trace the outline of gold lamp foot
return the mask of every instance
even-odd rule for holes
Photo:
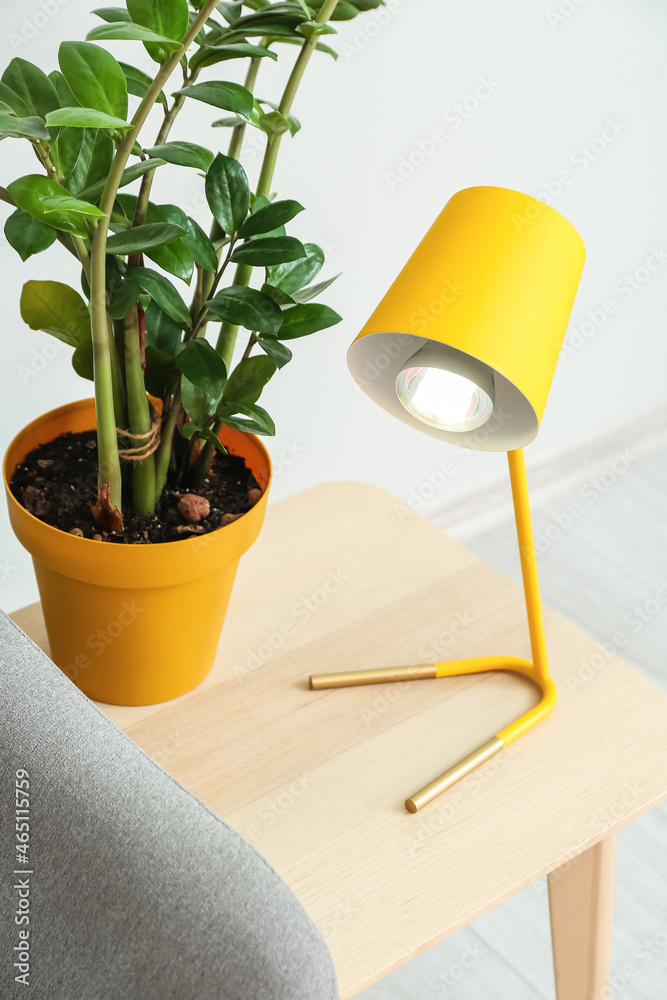
[[[433,800],[470,772],[500,751],[504,746],[503,742],[496,736],[478,748],[421,789],[405,802],[406,809],[411,813],[415,813]]]

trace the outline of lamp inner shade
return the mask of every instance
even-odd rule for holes
[[[492,398],[486,391],[470,379],[454,372],[438,368],[413,366],[402,370],[396,378],[396,389],[399,400],[407,411],[422,422],[437,429],[453,432],[471,431],[483,425],[492,414],[494,405]]]

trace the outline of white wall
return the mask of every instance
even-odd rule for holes
[[[589,257],[566,343],[575,344],[588,310],[597,314],[607,299],[617,310],[561,360],[540,435],[527,457],[555,450],[663,400],[667,349],[664,326],[667,255],[635,291],[622,276],[642,267],[654,247],[667,249],[667,193],[663,180],[667,149],[664,114],[667,103],[667,10],[661,0],[476,0],[388,0],[385,9],[340,26],[338,64],[323,54],[315,56],[294,109],[304,125],[301,134],[284,141],[275,184],[282,197],[297,197],[308,209],[292,230],[329,248],[328,274],[344,272],[326,298],[345,318],[340,326],[295,344],[295,360],[270,386],[264,398],[279,428],[271,449],[279,462],[273,496],[279,498],[325,480],[344,478],[372,481],[403,499],[448,457],[448,448],[383,414],[352,384],[345,367],[345,349],[444,203],[458,189],[479,183],[514,187],[550,201],[580,229]],[[43,350],[54,341],[22,327],[17,306],[21,283],[34,276],[79,282],[76,268],[57,247],[24,265],[3,241],[0,246],[3,297],[2,446],[31,417],[67,400],[89,394],[89,386],[72,374],[66,349],[44,364]],[[0,16],[0,65],[17,55],[54,69],[60,40],[82,37],[97,20],[88,14],[90,0],[3,0]],[[15,542],[4,520],[0,548],[0,604],[9,609],[36,598],[28,558]],[[156,194],[200,214],[202,185],[193,172],[167,166],[159,175]],[[225,149],[226,133],[208,128],[216,113],[193,102],[173,135]],[[34,169],[33,154],[11,139],[0,145],[0,185]],[[451,491],[500,469],[502,457],[475,453],[442,488]],[[266,66],[256,94],[274,98],[295,49],[281,48],[282,67]],[[112,44],[118,57],[144,62],[137,45]],[[253,176],[260,157],[256,149],[247,167]],[[567,170],[566,187],[557,180]]]

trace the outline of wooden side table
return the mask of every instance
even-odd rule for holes
[[[546,612],[547,641],[560,699],[551,717],[415,816],[407,813],[402,802],[415,789],[472,750],[529,707],[537,696],[533,685],[515,675],[501,674],[314,692],[306,686],[309,673],[498,653],[529,656],[523,597],[519,588],[383,491],[359,484],[334,482],[271,506],[261,540],[243,560],[213,672],[199,688],[174,702],[142,708],[99,707],[140,746],[255,845],[293,888],[321,929],[333,953],[345,1000],[543,875],[548,874],[558,1000],[589,1000],[604,988],[609,967],[616,830],[667,797],[667,696],[560,616]],[[38,604],[13,616],[40,645],[48,649]],[[173,628],[188,627],[187,609]]]

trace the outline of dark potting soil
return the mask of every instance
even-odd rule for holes
[[[145,544],[179,540],[207,533],[225,525],[245,513],[262,496],[258,484],[240,456],[216,453],[209,474],[202,487],[197,489],[165,487],[153,518],[134,514],[129,503],[123,506],[124,531],[120,534],[101,532],[90,509],[97,499],[97,444],[95,430],[79,433],[67,433],[34,449],[16,469],[10,484],[13,495],[23,507],[40,520],[63,531],[102,541],[118,543]],[[181,499],[188,494],[206,498],[210,512],[195,523],[186,508],[207,505]],[[131,494],[131,482],[125,492]]]

